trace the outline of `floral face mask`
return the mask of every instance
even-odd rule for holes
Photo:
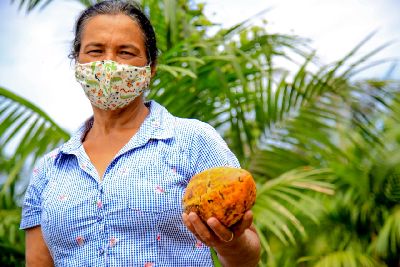
[[[124,107],[130,103],[146,89],[149,87],[151,75],[151,70],[150,66],[139,67],[123,64],[110,60],[104,60],[81,64],[76,62],[75,69],[75,75],[76,79],[81,85],[86,95],[92,104],[97,107],[104,110],[113,110]]]

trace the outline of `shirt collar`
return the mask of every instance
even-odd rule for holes
[[[171,114],[162,106],[152,99],[151,101],[145,102],[145,104],[149,109],[149,114],[142,124],[138,132],[131,139],[126,146],[124,150],[128,150],[145,144],[151,139],[156,139],[161,140],[173,138],[174,133],[175,117]],[[89,130],[93,123],[93,116],[83,123],[67,142],[62,145],[60,149],[60,153],[68,154],[72,154],[82,146],[82,140],[87,131]]]

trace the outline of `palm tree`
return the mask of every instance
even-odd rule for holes
[[[197,118],[210,123],[219,130],[239,158],[243,167],[249,169],[255,176],[258,187],[258,196],[254,208],[255,222],[260,234],[263,250],[261,266],[400,266],[400,243],[399,204],[400,180],[396,166],[400,160],[396,152],[399,145],[399,131],[396,126],[399,113],[398,83],[394,81],[369,81],[353,82],[356,72],[375,64],[366,60],[385,47],[380,47],[361,57],[357,56],[358,50],[370,37],[365,40],[341,60],[328,65],[320,65],[314,53],[301,38],[280,34],[268,34],[265,27],[251,26],[251,19],[227,29],[220,28],[213,36],[207,33],[215,26],[203,14],[203,5],[181,0],[142,0],[155,27],[161,52],[157,74],[148,97],[156,99],[177,116]],[[67,139],[69,135],[52,121],[50,117],[27,100],[13,94],[0,87],[1,157],[2,174],[8,176],[0,192],[12,205],[2,205],[2,211],[11,211],[0,224],[0,243],[16,249],[9,251],[8,262],[16,262],[24,252],[22,238],[12,239],[11,235],[22,236],[17,230],[19,209],[15,203],[19,193],[18,189],[27,159],[31,162],[44,153]],[[20,0],[21,5],[28,10],[49,4],[52,1]],[[5,148],[13,143],[11,154]],[[80,0],[83,5],[96,1]],[[292,68],[283,68],[290,63]]]
[[[303,223],[305,230],[300,227],[298,238],[287,235],[274,242],[275,253],[271,253],[275,260],[273,264],[269,262],[268,266],[340,266],[397,266],[399,262],[399,231],[398,222],[399,196],[398,156],[395,156],[398,143],[394,137],[398,136],[398,127],[394,127],[398,117],[398,110],[398,97],[387,89],[391,87],[398,93],[399,83],[387,83],[384,88],[374,88],[375,93],[383,95],[386,103],[393,102],[390,106],[371,109],[372,114],[363,113],[371,122],[360,126],[357,117],[349,107],[358,110],[362,104],[358,100],[360,96],[352,99],[347,103],[340,101],[337,95],[326,96],[325,103],[317,102],[317,106],[308,107],[302,110],[299,117],[289,122],[276,133],[275,142],[262,149],[253,158],[253,172],[261,172],[266,178],[273,177],[267,183],[276,182],[276,172],[285,171],[286,166],[305,163],[317,169],[327,168],[331,171],[336,193],[334,197],[323,195],[312,195],[312,201],[318,200],[319,206],[307,199],[296,202],[289,200],[281,191],[297,194],[286,189],[267,193],[262,203],[269,201],[286,202],[295,215],[307,205],[307,216],[297,216]],[[357,91],[363,90],[370,91],[371,84],[367,82],[358,85]],[[266,236],[270,235],[272,227],[266,227]],[[349,117],[334,116],[336,113],[345,113]],[[342,87],[340,93],[350,93],[344,91],[347,87]],[[381,98],[377,94],[369,97]],[[354,88],[349,88],[350,92],[354,92]],[[315,115],[317,107],[320,113]],[[287,172],[282,175],[290,177]]]
[[[68,140],[69,134],[63,130],[45,113],[39,108],[27,100],[14,94],[10,91],[0,87],[0,119],[1,123],[0,130],[0,167],[0,176],[5,178],[0,187],[0,244],[1,248],[0,261],[3,266],[23,266],[24,256],[24,232],[18,231],[21,211],[19,204],[21,198],[27,186],[27,179],[20,179],[27,175],[27,169],[30,169],[35,160],[45,152],[64,141]]]

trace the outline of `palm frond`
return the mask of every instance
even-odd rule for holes
[[[332,195],[334,191],[333,187],[329,180],[332,171],[325,169],[316,169],[302,168],[293,170],[283,174],[279,177],[268,181],[258,187],[257,199],[253,211],[255,215],[257,225],[262,231],[266,229],[276,236],[285,245],[296,243],[294,232],[297,232],[304,237],[306,233],[302,224],[295,214],[301,214],[316,223],[319,221],[314,214],[324,209],[317,201],[308,194],[309,191]]]
[[[354,251],[348,250],[346,251],[338,251],[327,254],[320,258],[313,266],[316,267],[384,267],[387,266],[379,262],[369,255]],[[300,258],[299,262],[305,262],[315,258],[313,257]]]
[[[71,135],[61,128],[42,110],[26,99],[15,94],[4,88],[0,87],[0,119],[1,123],[0,130],[0,151],[7,157],[7,161],[13,163],[7,165],[12,166],[8,171],[8,176],[5,182],[2,186],[2,193],[8,190],[9,186],[15,182],[17,175],[21,170],[29,157],[33,158],[33,161],[46,152],[67,140]]]
[[[384,257],[391,255],[397,255],[400,250],[400,206],[396,206],[392,212],[386,219],[382,229],[379,231],[375,246],[378,254]]]
[[[42,10],[48,6],[48,5],[54,1],[55,0],[11,0],[12,5],[13,3],[18,4],[19,9],[25,9],[27,13],[31,12],[36,9]],[[89,6],[98,2],[101,2],[101,0],[75,0],[85,6]]]

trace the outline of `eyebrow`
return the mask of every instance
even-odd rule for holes
[[[85,45],[84,49],[85,48],[92,46],[99,47],[103,47],[104,45],[104,44],[92,42],[93,43],[87,43],[89,44]]]
[[[132,49],[136,52],[140,52],[140,49],[137,47],[133,45],[127,44],[126,45],[122,45],[118,47],[121,49]]]

